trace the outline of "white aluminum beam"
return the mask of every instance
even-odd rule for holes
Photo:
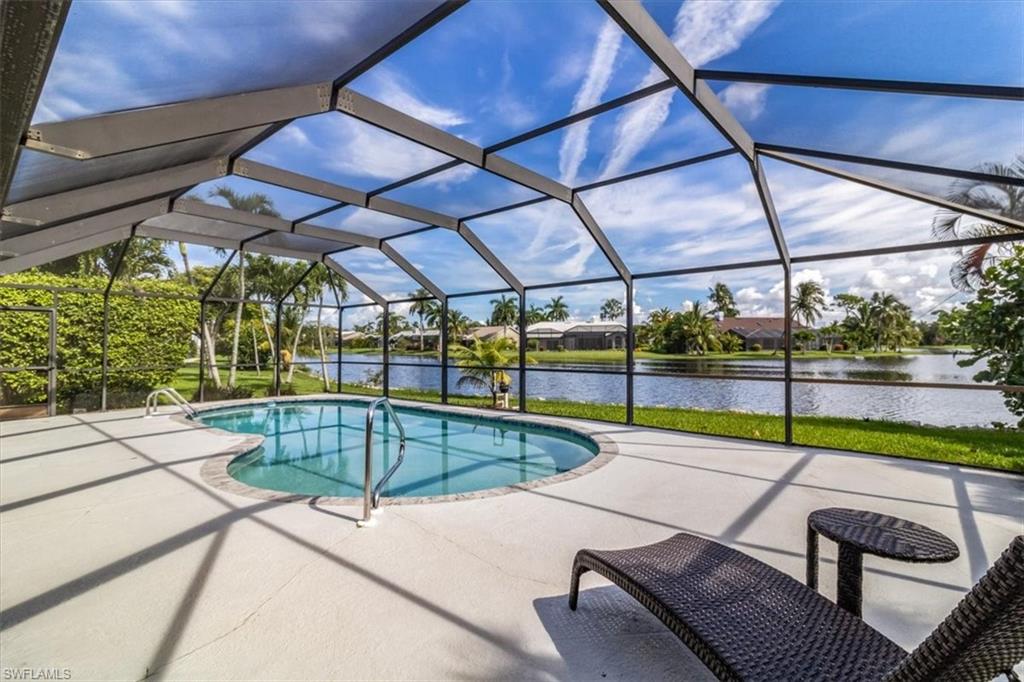
[[[283,121],[329,111],[333,84],[328,82],[267,90],[130,110],[52,123],[38,124],[29,128],[24,143],[27,148],[78,159],[95,158]]]

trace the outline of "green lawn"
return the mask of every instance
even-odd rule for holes
[[[794,439],[798,444],[984,467],[1024,473],[1024,438],[1019,431],[930,427],[891,422],[832,417],[795,416],[794,421]],[[707,434],[781,442],[785,436],[782,416],[761,414],[662,407],[638,407],[633,414],[637,425]],[[582,403],[562,400],[528,399],[527,410],[533,413],[621,422],[626,418],[624,405]],[[274,373],[265,369],[259,377],[253,369],[239,372],[238,385],[247,389],[256,397],[270,395]],[[179,371],[172,385],[187,398],[193,398],[198,386],[198,367],[190,366]],[[301,395],[324,392],[321,379],[297,369],[290,393]],[[438,391],[391,389],[392,397],[436,403],[441,400]],[[450,404],[489,408],[490,399],[485,397],[450,395]],[[380,395],[380,390],[358,385],[345,384],[342,391],[349,394]],[[511,403],[513,408],[518,405],[514,396]],[[221,378],[226,380],[226,369]]]

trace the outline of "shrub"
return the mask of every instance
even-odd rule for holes
[[[556,347],[556,351],[560,352],[564,352],[566,350],[564,346],[565,345],[559,344]]]
[[[798,351],[802,351],[804,350],[804,346],[803,344],[798,342],[799,343],[794,344],[794,350]]]
[[[198,325],[199,301],[156,297],[144,298],[111,294],[109,304],[108,390],[111,396],[119,395],[129,401],[136,401],[137,395],[169,383],[194,346],[193,339]],[[67,408],[98,408],[101,377],[104,305],[102,293],[54,292],[41,289],[17,289],[0,287],[0,305],[53,307],[57,308],[58,400]],[[45,315],[5,312],[0,323],[0,366],[9,367],[46,364],[48,338],[48,323]],[[0,399],[5,403],[40,403],[46,400],[46,375],[42,372],[5,373],[0,381]],[[3,277],[0,282],[102,290],[108,282],[104,277],[66,276],[28,271]],[[176,282],[136,281],[131,285],[138,291],[149,293],[195,295],[192,288]],[[154,367],[170,369],[119,370],[123,367]]]
[[[761,344],[757,343],[751,345],[751,351],[758,352],[762,351],[763,349]]]
[[[539,341],[536,339],[529,339],[527,342],[527,349],[530,351],[535,351],[539,350]]]
[[[254,392],[251,387],[243,386],[237,386],[233,387],[225,386],[218,388],[209,383],[205,388],[204,393],[204,399],[207,401],[232,400],[253,398]],[[194,401],[199,401],[199,394],[197,390],[190,400]],[[282,394],[284,394],[284,386],[282,386]]]
[[[846,345],[842,343],[838,343],[833,346],[833,351],[842,351],[846,350]]]

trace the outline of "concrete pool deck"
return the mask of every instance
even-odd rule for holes
[[[569,481],[498,497],[387,508],[374,529],[355,528],[359,508],[259,501],[212,488],[201,479],[202,463],[243,438],[184,424],[168,416],[140,419],[140,409],[1,423],[0,435],[0,669],[67,669],[71,679],[629,679],[707,679],[711,677],[681,643],[637,604],[592,574],[585,577],[579,612],[566,609],[571,556],[581,547],[623,547],[655,541],[682,530],[697,533],[737,547],[802,580],[806,515],[813,509],[832,505],[865,508],[913,519],[948,534],[961,548],[961,558],[947,565],[913,565],[865,557],[864,619],[906,648],[914,647],[941,620],[1024,525],[1024,477],[941,464],[764,444],[591,422],[592,427],[615,441],[620,452],[606,466]],[[822,592],[834,598],[835,546],[823,540]]]

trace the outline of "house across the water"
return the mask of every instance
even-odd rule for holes
[[[741,339],[743,343],[744,350],[752,350],[756,344],[763,350],[784,350],[785,317],[728,317],[716,322],[720,332],[733,334]],[[792,325],[793,332],[809,328],[795,320]]]
[[[626,325],[616,322],[540,322],[527,327],[527,339],[531,346],[536,342],[537,350],[593,350],[624,349],[626,341]]]

